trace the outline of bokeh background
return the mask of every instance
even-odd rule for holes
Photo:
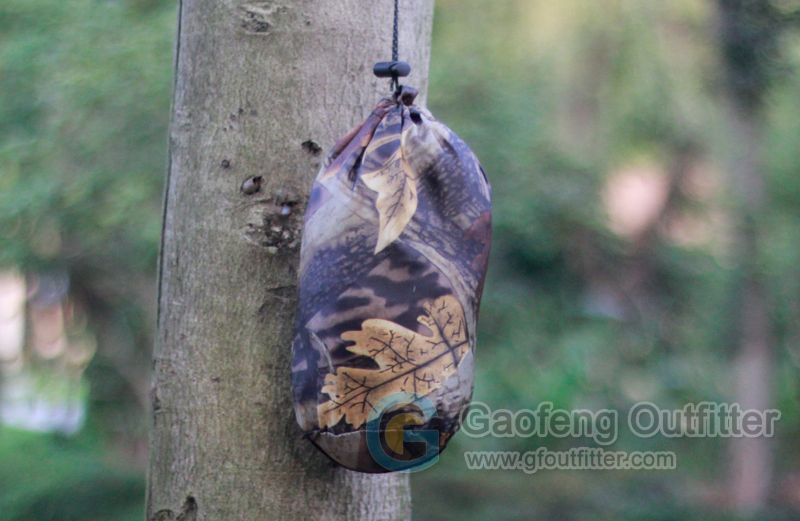
[[[493,183],[495,238],[480,324],[475,398],[495,408],[532,409],[545,400],[560,408],[617,409],[622,429],[611,450],[674,450],[679,468],[667,471],[540,471],[466,470],[464,451],[592,448],[592,439],[456,437],[435,467],[412,476],[415,520],[800,520],[800,84],[800,0],[437,0],[428,108],[473,147]],[[146,467],[150,354],[154,324],[155,286],[176,12],[173,0],[2,0],[0,12],[0,520],[141,520]],[[628,409],[642,399],[669,410],[705,400],[781,410],[776,437],[745,442],[723,438],[636,438],[623,426]]]

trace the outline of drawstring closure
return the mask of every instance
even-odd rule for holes
[[[392,41],[392,62],[382,62],[376,63],[373,69],[375,76],[382,78],[391,78],[390,89],[396,97],[401,87],[399,83],[399,77],[405,77],[409,75],[411,69],[408,63],[399,61],[399,0],[394,0],[393,32]]]

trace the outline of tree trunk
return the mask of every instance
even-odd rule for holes
[[[765,210],[766,181],[760,156],[762,149],[763,110],[774,74],[783,23],[769,0],[718,0],[720,41],[725,75],[728,126],[730,134],[730,206],[736,225],[735,235],[737,271],[736,306],[736,353],[734,357],[735,401],[743,410],[752,409],[763,411],[772,405],[773,337],[769,311],[769,297],[761,262],[760,230]],[[750,517],[767,505],[772,485],[773,438],[753,437],[730,438],[729,474],[727,483],[730,508],[740,517]]]
[[[752,409],[763,411],[772,407],[771,391],[772,373],[772,340],[768,297],[759,267],[759,218],[764,209],[764,179],[758,157],[761,149],[760,123],[756,113],[733,103],[730,109],[729,126],[732,136],[732,149],[739,153],[731,173],[738,224],[737,233],[738,285],[738,349],[734,361],[735,387],[735,401],[743,410]],[[761,436],[753,438],[730,438],[730,465],[729,488],[731,507],[741,516],[749,516],[765,507],[772,485],[772,439]]]
[[[290,392],[290,356],[300,235],[310,186],[327,149],[352,126],[367,116],[381,96],[388,94],[388,81],[372,77],[372,64],[390,59],[393,1],[362,2],[355,0],[296,0],[252,2],[237,0],[183,0],[180,8],[175,60],[175,88],[162,243],[159,304],[152,395],[154,413],[147,505],[147,520],[190,520],[409,519],[410,500],[407,474],[363,475],[337,468],[307,441],[296,424]],[[400,56],[413,66],[412,76],[403,82],[426,90],[434,0],[404,0],[400,2]],[[259,192],[249,195],[239,189],[244,180],[263,175]]]

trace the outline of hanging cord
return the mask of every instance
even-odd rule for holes
[[[380,78],[391,78],[390,88],[393,94],[396,94],[400,87],[398,77],[405,77],[409,75],[411,69],[408,63],[399,61],[399,0],[394,0],[393,34],[392,37],[392,61],[376,63],[373,69],[374,74]]]
[[[399,0],[394,0],[393,34],[392,45],[392,62],[399,62]],[[394,92],[399,87],[397,71],[393,71],[390,89]]]
[[[394,0],[394,14],[393,29],[392,52],[392,61],[399,61],[398,43],[399,27],[398,23],[399,17],[399,0]]]

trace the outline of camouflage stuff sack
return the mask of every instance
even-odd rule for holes
[[[305,219],[299,275],[299,299],[293,343],[293,396],[298,423],[311,441],[337,463],[361,472],[385,472],[419,465],[439,453],[458,429],[459,412],[471,402],[477,317],[490,249],[491,229],[490,185],[477,159],[464,142],[426,110],[412,104],[417,91],[404,86],[393,99],[384,99],[367,119],[338,142],[324,162],[312,190]],[[370,416],[378,403],[394,405],[377,419]],[[413,431],[434,435],[413,438]]]

